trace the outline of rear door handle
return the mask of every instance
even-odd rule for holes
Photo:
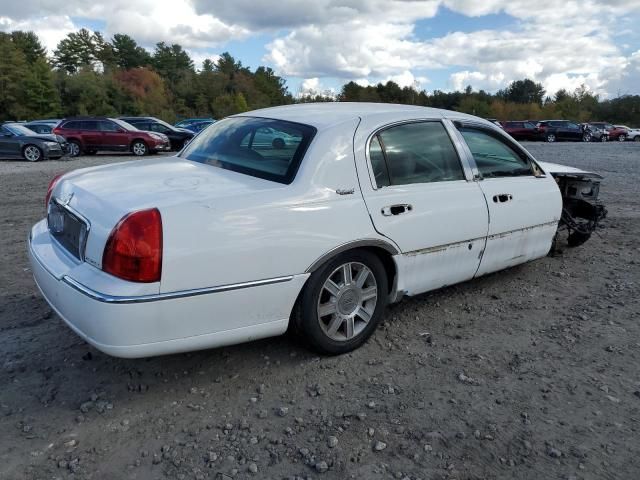
[[[412,211],[413,207],[409,204],[396,204],[394,205],[386,206],[381,209],[382,216],[387,216],[398,215]]]
[[[493,202],[496,203],[505,203],[511,201],[514,197],[510,194],[505,194],[498,194],[493,196]]]

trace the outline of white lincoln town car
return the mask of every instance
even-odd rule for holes
[[[329,354],[345,353],[361,345],[373,332],[389,302],[467,280],[547,255],[560,227],[568,232],[569,245],[584,243],[606,212],[597,199],[601,176],[573,168],[540,163],[500,128],[485,120],[460,113],[428,108],[387,104],[322,103],[275,107],[244,113],[217,122],[196,137],[177,156],[127,162],[77,170],[52,179],[46,197],[47,217],[31,228],[28,246],[34,278],[44,297],[71,329],[99,350],[118,357],[142,357],[214,347],[282,334],[289,329],[314,349]]]

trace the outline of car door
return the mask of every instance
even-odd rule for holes
[[[478,183],[484,194],[489,210],[489,226],[487,240],[477,275],[482,275],[544,256],[548,253],[560,218],[562,203],[560,192],[553,178],[545,173],[519,145],[500,133],[483,125],[472,124],[461,124],[458,129],[482,180]]]
[[[104,150],[112,150],[117,151],[128,150],[129,146],[129,137],[126,131],[110,120],[100,120],[98,123],[102,138],[102,142]]]
[[[571,122],[567,122],[566,126],[567,134],[567,139],[575,141],[582,140],[583,133],[579,125],[575,123]]]
[[[102,148],[102,135],[98,127],[98,121],[92,120],[84,120],[81,122],[80,128],[82,132],[82,138],[84,143],[84,147],[90,149],[94,149],[96,150]]]
[[[0,157],[11,157],[16,155],[15,148],[15,144],[18,143],[11,132],[3,126],[0,126]]]
[[[422,120],[372,128],[366,123],[359,126],[355,139],[357,164],[363,196],[375,229],[395,243],[402,253],[397,259],[399,271],[398,289],[409,294],[415,294],[471,279],[477,270],[488,227],[488,213],[484,197],[467,164],[463,163],[450,135],[454,126],[447,120],[426,121]]]

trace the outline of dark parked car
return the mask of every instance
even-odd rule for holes
[[[154,117],[120,117],[120,119],[132,125],[141,130],[159,133],[166,135],[169,139],[172,150],[181,150],[186,143],[192,139],[195,133],[186,129],[173,126],[168,123]]]
[[[50,134],[39,134],[27,128],[22,123],[5,123],[0,126],[0,158],[22,158],[31,162],[47,159],[57,159],[62,157],[66,152],[67,145],[65,139],[62,137]]]
[[[66,119],[62,120],[59,125],[54,128],[53,132],[66,138],[69,144],[69,152],[71,156],[77,156],[82,153],[93,154],[100,150],[105,151],[129,151],[138,156],[142,156],[153,152],[170,150],[170,144],[168,139],[164,134],[142,131],[122,120],[104,117],[83,117]]]
[[[536,126],[538,130],[540,138],[548,142],[563,141],[590,141],[590,137],[587,136],[579,124],[565,120],[545,120],[538,122]]]
[[[214,121],[216,120],[207,120],[205,121],[200,121],[191,123],[183,128],[184,128],[191,131],[195,133],[198,133],[206,128],[210,125],[216,122]]]
[[[32,121],[21,124],[33,131],[40,134],[51,134],[53,130],[57,123],[48,122],[44,121]]]
[[[535,124],[527,121],[507,121],[501,123],[502,128],[516,140],[539,140],[540,138],[539,132]]]
[[[215,122],[216,120],[212,118],[189,118],[181,120],[175,123],[174,126],[180,128],[185,128],[189,129],[189,126],[197,123],[204,122]]]

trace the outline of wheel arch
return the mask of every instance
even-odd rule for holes
[[[376,255],[381,261],[384,267],[387,277],[391,301],[395,301],[396,297],[395,292],[397,284],[398,269],[396,263],[392,257],[400,252],[398,248],[390,243],[379,239],[363,239],[345,243],[338,246],[321,256],[308,267],[305,273],[313,273],[329,261],[338,255],[353,250],[366,250]]]

